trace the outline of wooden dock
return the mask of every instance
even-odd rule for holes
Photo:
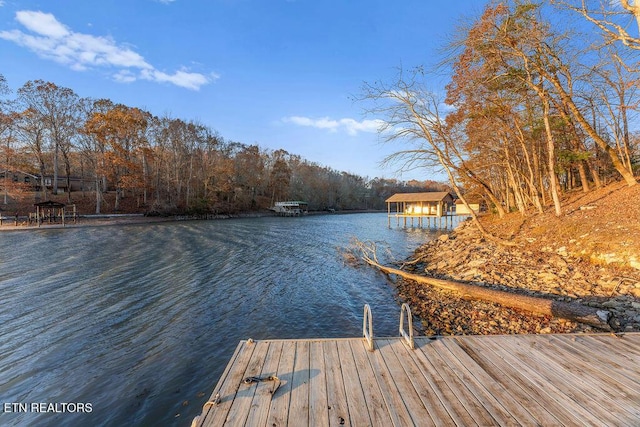
[[[640,426],[640,333],[629,333],[619,337],[611,334],[475,336],[427,337],[414,338],[415,349],[410,349],[403,338],[373,338],[374,351],[369,351],[366,339],[332,339],[241,341],[202,412],[192,423],[196,426],[369,426],[428,426],[432,425],[483,426],[506,425],[543,426]]]

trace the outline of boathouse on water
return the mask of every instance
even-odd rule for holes
[[[270,209],[280,216],[297,216],[304,215],[308,213],[308,203],[301,201],[284,201],[280,202],[276,202],[274,206]]]
[[[430,225],[430,218],[443,218],[452,215],[452,209],[454,201],[453,196],[448,192],[424,192],[420,193],[397,193],[386,200],[388,213],[388,222],[390,228],[392,216],[396,218],[398,226],[400,225],[400,218],[403,218],[404,226],[407,227],[407,219],[411,217],[411,225],[414,226],[414,219],[417,218],[419,228],[423,226],[423,221],[426,217]],[[392,213],[392,203],[396,207]]]

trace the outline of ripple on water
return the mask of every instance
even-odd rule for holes
[[[432,236],[431,232],[388,229],[384,213],[293,218],[266,218],[220,221],[175,223],[2,233],[3,244],[22,250],[0,254],[0,395],[7,402],[92,402],[94,410],[90,415],[67,415],[3,414],[2,422],[11,425],[107,425],[138,424],[185,425],[197,414],[240,339],[360,336],[363,303],[372,305],[376,335],[395,335],[399,313],[394,291],[383,276],[367,268],[355,269],[345,265],[336,248],[348,246],[351,237],[388,242],[402,256]]]

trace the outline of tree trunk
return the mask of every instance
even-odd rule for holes
[[[8,203],[8,186],[7,182],[9,173],[8,166],[6,169],[5,167],[4,184],[4,202],[3,204],[7,205]]]
[[[549,122],[549,106],[548,99],[544,98],[543,101],[543,107],[544,109],[543,116],[547,139],[548,157],[548,166],[549,172],[550,188],[555,210],[555,215],[559,217],[562,213],[558,193],[557,177],[555,171],[555,146]]]
[[[521,127],[517,121],[514,121],[514,128],[516,129],[521,148],[525,158],[525,163],[527,167],[528,177],[526,181],[529,190],[530,198],[539,213],[543,213],[543,207],[538,196],[539,191],[535,183],[534,167],[532,167],[531,159]],[[535,152],[535,146],[533,150]],[[535,162],[535,155],[534,160]]]
[[[614,167],[623,178],[628,186],[635,186],[637,182],[632,172],[626,168],[616,152],[595,130],[588,122],[580,110],[567,93],[564,88],[558,77],[542,71],[557,90],[564,104],[568,106],[571,112],[583,129],[607,155]]]
[[[66,175],[67,195],[67,203],[71,204],[71,180],[70,182],[71,168],[68,159],[65,159],[65,171]]]
[[[81,156],[80,160],[81,176],[81,186],[82,196],[84,199],[85,195],[85,182],[84,167],[84,163]]]
[[[588,193],[590,191],[589,188],[587,175],[585,165],[583,160],[579,160],[578,163],[579,176],[580,176],[582,188],[584,193]]]
[[[515,176],[512,169],[508,159],[505,165],[505,169],[507,173],[508,184],[512,189],[515,204],[522,216],[526,215],[526,209],[524,201],[524,197],[522,196],[522,192],[521,188],[516,181]]]
[[[147,185],[149,171],[148,173],[148,163],[146,159],[146,157],[143,152],[142,162],[143,164],[143,203],[145,207],[148,206],[148,183]]]
[[[508,307],[522,310],[541,315],[557,317],[579,322],[606,330],[612,330],[608,322],[611,317],[611,313],[607,311],[585,306],[577,303],[560,302],[543,298],[534,297],[496,290],[449,280],[431,278],[410,273],[394,268],[384,266],[365,256],[364,261],[388,274],[393,274],[409,280],[460,293],[462,298],[467,299],[490,301]]]
[[[56,195],[58,194],[58,165],[59,161],[58,157],[59,149],[59,145],[56,143],[55,145],[53,163],[53,184],[52,188],[53,190],[53,194]]]
[[[96,188],[95,186],[96,196],[96,208],[95,213],[100,215],[101,211],[101,204],[102,196],[100,182],[101,182],[100,178],[96,175],[96,182],[95,180]]]
[[[43,201],[47,201],[46,183],[44,173],[45,175],[45,169],[44,162],[40,161],[40,173],[41,189]]]
[[[120,207],[120,201],[122,196],[120,187],[117,187],[115,191],[115,198],[114,211],[117,213],[119,211]]]

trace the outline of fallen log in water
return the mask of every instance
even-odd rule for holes
[[[557,317],[587,324],[608,331],[612,330],[610,325],[611,315],[609,311],[589,307],[578,303],[554,301],[549,299],[512,293],[450,280],[432,278],[411,273],[395,268],[382,265],[377,260],[375,256],[375,250],[370,247],[366,247],[361,243],[357,243],[362,252],[362,259],[368,264],[387,274],[391,274],[420,283],[459,293],[462,298],[481,300],[497,303],[506,307],[514,308],[542,315]]]

